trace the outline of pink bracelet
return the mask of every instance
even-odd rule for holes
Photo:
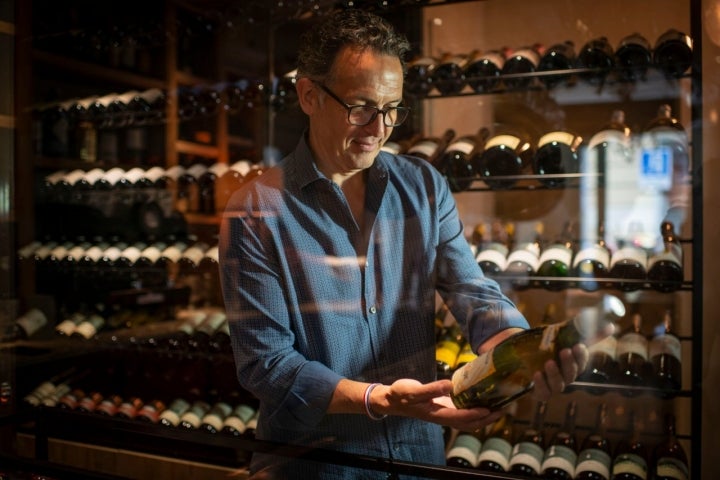
[[[378,421],[383,419],[387,417],[387,414],[381,415],[377,415],[372,412],[369,401],[370,399],[370,395],[374,388],[382,384],[379,383],[371,383],[366,389],[364,395],[364,404],[366,413],[369,418],[373,420]]]

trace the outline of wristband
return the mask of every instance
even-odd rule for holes
[[[370,395],[374,388],[382,384],[379,383],[371,383],[366,389],[364,395],[364,401],[365,411],[368,417],[373,420],[378,421],[383,419],[387,417],[387,414],[381,415],[377,415],[372,412],[369,401],[370,399]]]

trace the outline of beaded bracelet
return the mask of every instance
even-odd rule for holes
[[[364,402],[365,410],[367,415],[370,419],[378,421],[383,419],[387,417],[387,414],[379,415],[374,414],[371,409],[369,401],[370,395],[374,388],[380,385],[380,383],[372,383],[366,388],[364,396]]]

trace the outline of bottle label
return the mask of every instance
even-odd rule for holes
[[[647,269],[647,255],[645,251],[634,247],[624,247],[614,252],[616,253],[612,256],[610,268],[611,268],[621,261],[626,260],[639,263],[644,269]]]
[[[506,135],[498,135],[493,137],[488,140],[485,146],[485,150],[498,146],[504,146],[508,147],[513,151],[517,149],[521,142],[520,138],[513,135]]]
[[[193,265],[197,266],[200,262],[205,252],[201,247],[195,246],[188,249],[183,253],[182,258],[190,261]]]
[[[230,416],[224,420],[223,425],[223,429],[228,428],[236,431],[241,434],[244,433],[247,428],[246,423],[241,419],[235,416]]]
[[[100,246],[93,246],[88,249],[87,249],[85,253],[85,257],[92,262],[96,262],[100,259],[103,254],[104,249]]]
[[[50,253],[50,258],[58,259],[62,259],[63,258],[67,255],[68,251],[68,245],[59,245],[51,250]]]
[[[536,50],[529,48],[521,48],[514,52],[513,56],[519,56],[525,58],[531,62],[536,68],[540,59]]]
[[[399,154],[401,150],[401,146],[397,142],[387,141],[381,148],[381,150],[391,154],[395,155]]]
[[[175,245],[174,245],[167,248],[162,252],[162,256],[166,258],[173,263],[177,263],[182,255],[183,249]]]
[[[473,142],[467,139],[460,139],[457,141],[452,143],[446,148],[446,152],[453,152],[458,151],[464,153],[468,155],[472,152],[475,146]]]
[[[113,246],[108,248],[103,252],[103,258],[107,259],[108,261],[112,262],[118,259],[123,251],[117,246]]]
[[[574,450],[564,445],[552,445],[546,450],[542,465],[542,471],[545,471],[550,468],[555,468],[566,472],[571,479],[575,476],[575,466],[577,458],[577,455]]]
[[[208,167],[201,163],[197,163],[188,168],[185,173],[192,176],[193,177],[197,180],[203,174],[207,171]]]
[[[642,457],[636,454],[628,453],[624,453],[617,456],[614,461],[612,474],[614,478],[619,478],[621,474],[626,477],[631,476],[640,480],[647,480],[647,463]]]
[[[481,443],[480,440],[473,436],[468,434],[459,434],[456,439],[453,445],[446,455],[447,459],[454,457],[464,459],[474,467],[478,466],[478,454],[481,447]]]
[[[77,245],[68,250],[67,255],[66,253],[65,258],[75,260],[79,259],[84,255],[87,250],[87,244],[80,244],[82,245]]]
[[[590,355],[597,353],[603,353],[609,356],[611,359],[616,360],[617,352],[617,339],[614,335],[610,335],[588,346],[588,351]]]
[[[668,354],[674,357],[679,361],[681,361],[681,342],[675,335],[669,334],[663,334],[653,338],[650,342],[648,347],[649,357],[652,358],[659,355]]]
[[[73,320],[69,319],[65,319],[60,323],[55,328],[57,332],[64,335],[69,336],[75,331],[76,324]]]
[[[221,430],[223,426],[223,419],[219,415],[215,413],[211,413],[204,416],[202,420],[202,424],[206,424],[212,427],[217,431]]]
[[[689,476],[687,467],[683,462],[678,459],[670,457],[662,457],[657,461],[656,476],[658,478],[672,479],[679,480],[688,480]]]
[[[453,393],[456,395],[468,389],[485,378],[493,374],[496,370],[493,359],[493,349],[480,355],[476,359],[456,370],[452,377],[453,389]]]
[[[628,332],[619,339],[617,345],[617,356],[619,357],[631,353],[637,355],[647,361],[648,355],[648,342],[645,336],[639,333],[632,332]]]
[[[153,183],[157,182],[164,174],[165,170],[161,167],[156,166],[149,169],[144,174],[146,179]]]
[[[137,167],[131,169],[125,173],[124,178],[127,181],[132,184],[136,183],[145,176],[145,171],[141,168]]]
[[[486,440],[483,445],[480,453],[478,457],[478,463],[489,461],[496,463],[506,471],[509,469],[509,460],[512,450],[512,445],[507,440],[497,437],[491,437]]]
[[[483,61],[483,62],[495,64],[500,71],[505,64],[505,59],[500,53],[494,52],[488,52],[482,55],[481,59],[478,61]]]
[[[538,349],[541,351],[553,351],[555,346],[555,341],[561,328],[568,324],[566,321],[561,323],[556,323],[550,324],[544,327],[541,340]]]
[[[539,247],[533,243],[522,246],[522,247],[511,252],[507,259],[507,263],[510,264],[517,262],[525,263],[529,265],[533,271],[537,270],[539,262]]]
[[[657,263],[662,261],[672,263],[681,266],[682,264],[681,250],[679,246],[673,245],[667,249],[651,257],[648,262],[648,269],[650,269]]]
[[[508,257],[508,250],[505,245],[498,243],[491,243],[477,255],[476,259],[478,263],[483,262],[495,263],[502,271],[506,269]]]
[[[539,259],[539,263],[541,266],[544,262],[554,260],[564,264],[565,265],[570,265],[572,260],[572,253],[571,249],[563,245],[552,245],[543,251]]]
[[[105,173],[102,178],[110,185],[113,186],[125,175],[125,171],[120,168],[112,168]]]
[[[540,148],[547,144],[555,142],[567,145],[571,148],[574,148],[574,144],[576,136],[568,132],[560,131],[553,131],[555,132],[550,132],[542,136],[538,142],[538,148]]]
[[[510,467],[518,464],[522,465],[526,465],[532,469],[536,474],[540,472],[541,464],[544,453],[543,448],[537,444],[532,442],[521,441],[513,447],[512,455],[509,463]]]
[[[30,337],[47,323],[47,318],[41,310],[34,308],[28,311],[16,320],[17,325],[25,332],[26,336]]]
[[[141,257],[145,258],[152,264],[156,263],[160,257],[163,252],[156,246],[151,246],[141,251]]]
[[[586,260],[593,260],[607,267],[609,265],[610,257],[608,250],[598,245],[594,245],[582,249],[578,251],[573,262],[573,267],[575,268],[582,262]]]
[[[141,255],[142,253],[141,249],[136,246],[130,246],[121,252],[121,256],[125,258],[133,265]]]
[[[438,148],[437,142],[430,140],[425,140],[417,143],[411,147],[408,151],[408,155],[420,154],[429,158],[432,157]]]
[[[576,466],[575,475],[578,476],[584,472],[592,472],[602,476],[603,478],[608,479],[610,478],[610,472],[611,458],[607,453],[601,450],[593,448],[582,450],[578,456],[578,462]]]
[[[89,185],[93,185],[96,181],[104,175],[104,170],[99,168],[95,168],[87,172],[83,177],[84,182]]]

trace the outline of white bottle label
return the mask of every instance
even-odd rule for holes
[[[162,167],[155,166],[147,170],[144,175],[147,180],[154,183],[164,175],[165,171]]]
[[[514,151],[520,145],[521,141],[519,138],[513,135],[498,135],[493,137],[488,140],[485,146],[485,150],[498,146],[506,146]]]
[[[485,262],[495,263],[501,270],[505,270],[507,263],[507,248],[505,245],[497,243],[491,243],[477,255],[476,260],[478,263]]]
[[[109,185],[113,186],[125,175],[125,171],[120,168],[116,167],[109,170],[102,176],[103,180],[107,182]]]
[[[612,257],[611,262],[610,269],[614,266],[619,262],[623,260],[628,260],[639,263],[643,268],[647,269],[647,255],[645,251],[634,247],[623,247],[615,252]]]
[[[646,360],[648,357],[648,342],[646,337],[640,333],[630,332],[625,334],[618,340],[617,347],[617,356],[620,357],[629,353],[635,354]]]
[[[569,478],[574,478],[575,474],[575,466],[577,458],[577,455],[574,450],[564,445],[553,445],[546,450],[541,469],[541,473],[550,468],[555,468],[566,472],[569,476]]]
[[[647,463],[641,456],[630,453],[625,453],[617,456],[613,465],[613,478],[617,478],[621,475],[632,476],[631,478],[637,478],[643,480],[647,480]]]
[[[539,247],[535,244],[527,244],[511,252],[507,259],[507,263],[510,264],[514,262],[520,262],[528,264],[533,271],[537,271],[539,264]]]
[[[478,452],[481,446],[480,440],[471,435],[465,434],[461,434],[456,438],[455,442],[446,455],[447,459],[454,457],[460,458],[466,460],[471,466],[476,467],[478,464]]]
[[[133,184],[145,176],[145,172],[142,168],[136,167],[127,171],[124,176],[124,179],[130,183]]]
[[[655,337],[651,340],[648,347],[649,357],[652,358],[658,355],[664,354],[668,354],[674,357],[679,361],[681,361],[681,342],[676,336],[669,334],[664,334]]]
[[[572,251],[567,247],[563,245],[552,245],[543,251],[539,259],[539,264],[541,265],[545,262],[554,260],[565,265],[570,265],[572,260]]]
[[[547,144],[553,143],[554,142],[564,144],[574,148],[574,144],[576,136],[568,132],[560,131],[553,131],[555,132],[550,132],[542,136],[538,142],[538,148],[540,148]]]
[[[478,457],[478,463],[488,461],[494,462],[500,466],[506,471],[509,469],[509,458],[512,451],[512,445],[504,439],[496,437],[491,437],[486,440]]]
[[[494,52],[489,52],[482,55],[480,61],[486,61],[490,63],[495,64],[497,68],[501,70],[505,63],[505,59],[500,53]]]
[[[451,152],[458,151],[468,155],[472,152],[475,146],[473,142],[467,139],[460,139],[457,141],[452,143],[446,148],[446,152]]]
[[[166,258],[170,261],[174,263],[178,262],[182,255],[182,254],[186,247],[186,245],[182,244],[175,244],[165,249],[162,253],[162,257]]]
[[[83,181],[89,185],[93,185],[96,181],[104,175],[105,171],[99,168],[96,168],[89,171],[82,177]]]
[[[578,476],[584,472],[594,472],[606,479],[610,479],[610,473],[611,457],[605,452],[598,449],[590,448],[582,451],[578,456],[578,461],[576,468],[575,475]]]
[[[36,308],[32,308],[16,319],[16,322],[28,337],[31,336],[46,324],[47,324],[47,318],[43,312]]]
[[[408,154],[409,155],[421,154],[429,158],[432,157],[438,148],[437,142],[430,140],[425,140],[419,142],[415,144],[409,149]]]
[[[578,251],[573,262],[573,267],[576,268],[582,261],[589,260],[593,260],[603,265],[607,268],[610,261],[610,256],[608,250],[597,245],[591,245]]]
[[[514,446],[512,455],[509,464],[511,468],[517,464],[526,465],[537,473],[540,473],[541,464],[544,453],[543,449],[538,444],[531,442],[521,441]]]

